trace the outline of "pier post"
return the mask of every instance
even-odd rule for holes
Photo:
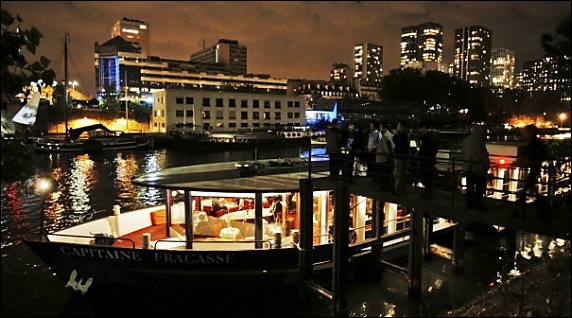
[[[375,200],[373,205],[372,222],[372,230],[374,233],[374,237],[376,241],[380,241],[380,244],[376,244],[371,247],[371,263],[369,267],[369,274],[372,279],[378,280],[382,278],[383,274],[382,259],[383,261],[383,244],[384,226],[385,216],[384,209],[385,205],[383,201]]]
[[[166,211],[165,209],[166,217],[166,225],[167,223],[166,230],[166,237],[170,237],[171,214],[171,210],[173,202],[174,202],[172,192],[170,189],[166,189],[165,192],[165,199]]]
[[[313,194],[312,179],[303,179],[299,181],[300,195],[300,241],[299,258],[300,262],[299,267],[300,278],[299,285],[299,298],[303,301],[309,300],[309,286],[312,281],[312,277],[313,263],[312,259],[313,241]]]
[[[411,212],[410,228],[411,228],[409,243],[409,278],[408,295],[412,297],[417,297],[421,295],[422,271],[422,256],[423,234],[423,212],[416,209]]]
[[[334,317],[347,317],[348,313],[347,303],[348,291],[348,270],[349,248],[349,194],[347,184],[336,184],[334,191],[334,208],[335,214],[334,218],[333,243],[333,280],[332,284],[333,288],[333,304],[332,308]]]
[[[193,226],[194,222],[193,215],[192,197],[189,190],[184,190],[184,211],[185,227],[185,231],[186,249],[192,249],[193,242],[192,237],[193,239]]]
[[[433,220],[434,220],[432,215],[428,214],[424,216],[424,230],[423,235],[424,233],[423,246],[423,255],[424,259],[429,260],[433,259],[432,258],[431,247],[431,240],[433,233]]]
[[[263,233],[263,197],[261,192],[255,192],[255,198],[254,203],[255,207],[255,248],[258,249],[262,248],[263,244],[262,245]]]
[[[455,226],[453,234],[454,235],[453,240],[453,245],[452,262],[453,268],[455,272],[463,272],[464,270],[465,243],[465,233],[466,227],[465,223],[462,221]]]

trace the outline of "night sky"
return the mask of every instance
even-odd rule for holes
[[[521,70],[523,62],[543,58],[539,40],[543,33],[554,33],[557,26],[570,13],[572,1],[419,1],[323,2],[273,1],[233,2],[117,1],[41,1],[1,1],[1,7],[14,15],[20,15],[23,20],[22,28],[37,27],[44,36],[36,56],[42,55],[52,60],[52,67],[63,80],[63,40],[65,32],[69,32],[69,79],[78,81],[77,89],[88,94],[95,94],[94,71],[94,42],[103,43],[109,40],[114,23],[124,17],[146,21],[150,26],[152,55],[167,59],[188,60],[190,54],[201,49],[204,41],[208,47],[222,38],[236,40],[248,49],[248,73],[264,73],[276,78],[328,79],[332,63],[345,63],[353,67],[353,48],[356,43],[371,42],[384,47],[384,74],[399,66],[401,28],[426,22],[440,23],[444,28],[444,62],[452,63],[454,30],[465,26],[480,25],[493,31],[493,48],[503,47],[515,51],[517,58],[517,70]]]

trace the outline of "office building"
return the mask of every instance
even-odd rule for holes
[[[349,84],[352,78],[351,70],[350,66],[344,63],[334,63],[330,72],[330,81],[334,83],[343,84]]]
[[[236,40],[220,39],[216,44],[209,47],[206,47],[199,51],[191,54],[190,59],[191,62],[198,63],[217,64],[221,65],[228,70],[228,74],[233,75],[240,75],[247,74],[247,47],[238,43]]]
[[[281,94],[262,94],[238,92],[194,91],[179,89],[165,89],[153,91],[153,106],[151,120],[151,131],[165,133],[171,131],[175,125],[180,124],[191,127],[197,131],[231,131],[264,128],[271,129],[279,126],[292,127],[301,127],[305,125],[305,117],[304,96],[289,96]]]
[[[443,26],[437,23],[431,22],[428,22],[417,25],[409,26],[402,28],[401,37],[401,53],[400,64],[402,68],[407,67],[419,68],[423,70],[435,70],[444,71],[443,62]]]
[[[453,76],[466,81],[475,86],[488,86],[490,82],[490,69],[492,46],[492,31],[481,26],[470,26],[455,30],[454,41],[454,51]]]
[[[522,75],[520,84],[522,89],[531,95],[538,92],[558,92],[561,101],[569,105],[571,98],[571,78],[563,74],[570,74],[570,63],[558,62],[557,58],[546,57],[539,60],[529,61],[524,62],[523,65]]]
[[[111,31],[111,38],[118,36],[120,36],[135,47],[136,49],[141,50],[141,53],[148,56],[151,55],[150,27],[148,23],[135,19],[125,17],[120,20],[116,22]]]
[[[95,48],[95,64],[96,88],[100,97],[104,95],[111,94],[144,100],[151,97],[151,93],[156,90],[169,89],[201,90],[216,91],[243,91],[255,93],[280,94],[287,95],[287,79],[275,79],[266,74],[229,75],[226,66],[219,64],[198,63],[160,58],[155,56],[146,56],[120,36],[116,37],[100,45],[96,43]]]
[[[491,51],[491,60],[490,81],[490,85],[497,88],[512,89],[515,87],[515,72],[516,58],[514,52],[505,48],[496,48]]]
[[[378,88],[380,87],[383,70],[383,47],[379,45],[370,43],[362,43],[360,44],[356,44],[354,48],[354,77],[360,86],[364,86]]]

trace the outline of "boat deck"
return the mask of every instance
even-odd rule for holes
[[[118,247],[132,247],[137,248],[143,246],[143,234],[149,233],[152,241],[160,240],[169,238],[168,237],[166,232],[166,228],[164,224],[157,225],[152,225],[144,228],[124,235],[120,237],[115,239],[113,246]]]
[[[147,233],[150,234],[150,241],[151,249],[186,249],[186,242],[184,236],[184,231],[181,224],[173,224],[170,229],[171,235],[167,235],[167,230],[165,224],[152,225],[124,235],[115,239],[113,245],[114,247],[139,248],[143,247],[143,235]],[[199,237],[192,241],[192,250],[248,250],[253,249],[255,245],[253,239],[226,239],[218,237]],[[282,247],[293,247],[292,239],[289,235],[282,239]],[[263,245],[264,248],[271,248],[270,240],[266,240]]]

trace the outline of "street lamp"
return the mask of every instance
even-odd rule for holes
[[[561,125],[563,125],[563,121],[566,120],[567,116],[567,114],[566,113],[562,113],[559,115],[560,123],[560,128],[564,127]]]
[[[53,179],[46,177],[41,177],[36,180],[35,187],[35,191],[36,195],[42,196],[42,200],[40,212],[40,239],[42,239],[43,230],[44,222],[44,211],[45,205],[46,195],[51,191],[53,183]]]
[[[76,98],[74,97],[75,93],[75,86],[79,83],[76,81],[71,81],[67,84],[72,86],[72,90],[70,95],[72,96],[72,100]]]

